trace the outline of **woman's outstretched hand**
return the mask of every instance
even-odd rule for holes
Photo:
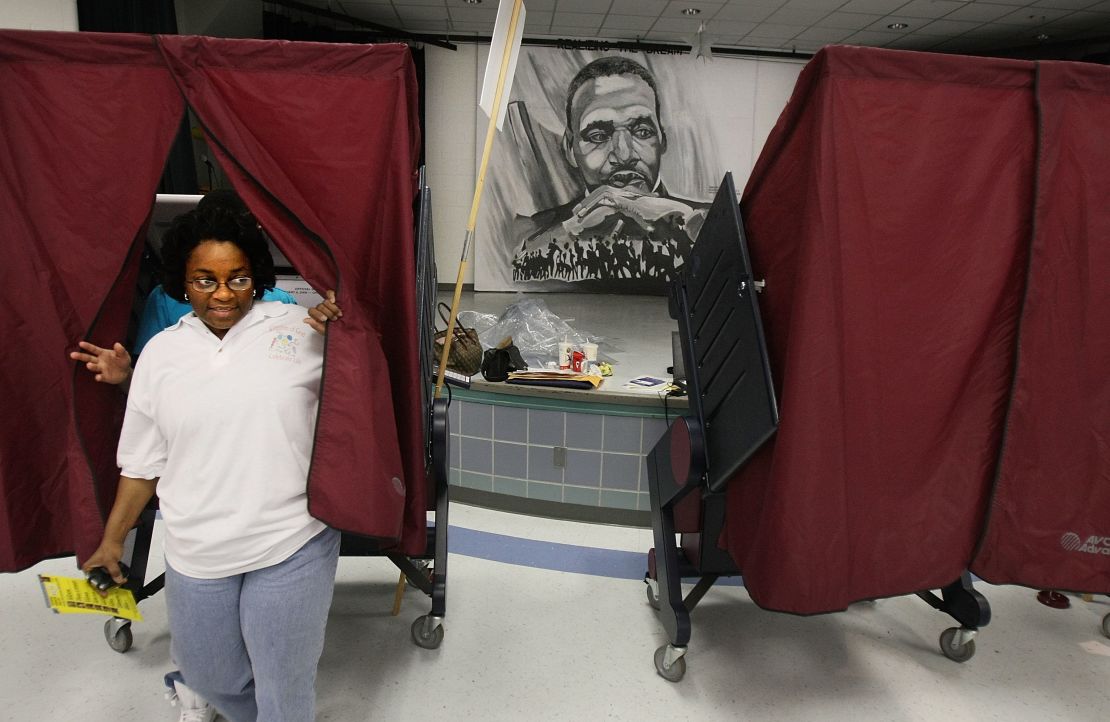
[[[328,322],[337,320],[343,316],[342,311],[336,303],[336,298],[334,290],[328,290],[325,296],[325,300],[316,306],[308,310],[308,317],[303,320],[319,333],[324,334]]]
[[[109,349],[100,347],[86,341],[82,341],[77,344],[82,351],[75,351],[70,353],[71,359],[85,363],[86,368],[95,375],[95,381],[103,383],[117,385],[127,380],[131,373],[131,357],[121,343],[117,342]]]

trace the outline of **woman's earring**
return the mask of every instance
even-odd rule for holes
[[[257,289],[254,289],[252,292],[252,297],[253,297],[257,298],[258,294],[257,293]]]
[[[184,296],[185,301],[189,302],[189,297],[187,293],[185,293]]]

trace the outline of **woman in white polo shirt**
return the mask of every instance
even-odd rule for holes
[[[322,369],[324,324],[341,316],[331,291],[326,302],[311,310],[275,302],[254,302],[275,280],[272,258],[253,218],[218,205],[185,213],[174,221],[163,246],[164,287],[169,296],[188,302],[194,311],[155,336],[146,347],[134,370],[118,452],[121,479],[101,544],[82,568],[106,567],[116,581],[124,580],[118,567],[124,538],[156,490],[165,527],[166,588],[173,653],[189,685],[233,722],[260,720],[305,722],[314,719],[314,681],[332,595],[340,534],[308,514],[306,488]]]

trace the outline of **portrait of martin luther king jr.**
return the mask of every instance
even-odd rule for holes
[[[517,226],[519,245],[513,260],[514,280],[608,281],[619,287],[622,281],[647,281],[662,291],[662,283],[681,265],[700,228],[709,204],[672,196],[660,177],[661,158],[667,149],[667,136],[661,120],[661,105],[654,77],[643,65],[623,56],[607,56],[589,63],[579,71],[569,85],[566,98],[566,125],[562,140],[562,153],[586,189],[585,196],[560,206],[540,211]]]

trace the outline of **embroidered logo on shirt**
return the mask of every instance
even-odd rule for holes
[[[279,332],[274,338],[271,343],[268,354],[268,358],[278,360],[295,362],[297,358],[297,351],[299,339],[288,333],[283,333]]]

